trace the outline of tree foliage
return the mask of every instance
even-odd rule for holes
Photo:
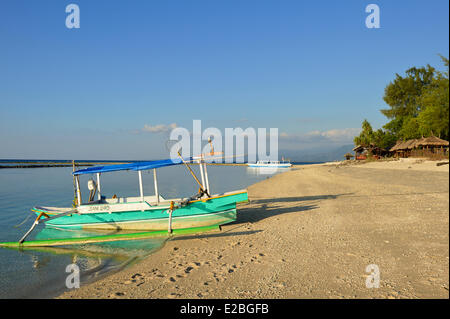
[[[381,110],[381,113],[386,116],[389,120],[382,128],[374,132],[368,120],[363,121],[361,134],[354,139],[355,144],[367,146],[371,144],[384,148],[389,148],[394,145],[398,139],[410,139],[425,136],[435,135],[448,140],[449,136],[449,59],[442,56],[440,56],[446,68],[444,72],[437,71],[436,69],[429,65],[420,68],[412,67],[405,72],[405,76],[396,74],[395,79],[386,86],[383,98],[389,108]]]
[[[355,145],[361,145],[367,147],[374,145],[383,148],[390,148],[395,142],[395,137],[389,134],[385,131],[381,129],[374,131],[371,126],[369,122],[365,119],[362,124],[362,130],[359,136],[355,137],[354,140]]]

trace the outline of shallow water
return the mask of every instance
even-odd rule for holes
[[[105,275],[118,270],[150,254],[163,246],[166,238],[153,238],[152,239],[125,241],[106,243],[26,249],[20,250],[0,248],[0,298],[49,298],[57,295],[66,290],[66,279],[72,272],[66,272],[66,266],[74,263],[79,267],[81,285],[100,278]],[[19,240],[31,226],[35,217],[29,210],[35,205],[70,207],[74,196],[71,167],[53,167],[50,168],[0,169],[0,242]],[[267,171],[259,169],[251,169],[244,166],[209,166],[208,171],[212,194],[245,188],[254,183],[271,176],[280,171]],[[157,169],[159,193],[166,198],[187,197],[197,193],[198,187],[184,165]],[[103,174],[101,181],[102,194],[109,197],[116,193],[118,197],[126,196],[139,196],[138,173],[130,171]],[[54,230],[39,225],[28,239],[63,238],[89,236],[92,232]],[[153,194],[153,171],[143,173],[144,194]],[[96,176],[84,175],[80,180],[85,196],[87,196],[87,180]],[[14,227],[28,218],[21,227]],[[197,167],[193,166],[198,176]]]

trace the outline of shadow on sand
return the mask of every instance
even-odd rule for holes
[[[250,203],[253,207],[242,206],[238,208],[237,220],[229,225],[234,227],[226,231],[215,233],[209,233],[176,237],[175,237],[170,240],[175,240],[197,239],[219,237],[227,237],[239,235],[249,235],[263,231],[264,230],[245,230],[235,231],[238,229],[242,229],[246,223],[253,223],[264,219],[270,217],[288,213],[298,213],[313,210],[319,208],[318,203],[323,200],[335,199],[341,196],[354,194],[352,193],[346,193],[348,194],[326,195],[294,197],[287,197],[267,199],[252,199]],[[303,204],[301,203],[307,201],[312,201],[312,203]]]
[[[319,202],[323,200],[335,199],[341,196],[353,194],[351,193],[345,193],[347,194],[325,195],[292,197],[273,198],[269,199],[252,199],[250,202],[251,205],[259,205],[261,206],[245,208],[247,207],[238,208],[238,215],[236,223],[256,222],[266,218],[287,213],[296,213],[312,210],[319,208]],[[301,203],[307,201],[313,201],[312,203],[304,204]]]
[[[234,228],[226,231],[222,231],[217,233],[209,233],[193,235],[181,236],[182,235],[175,237],[171,238],[171,242],[172,241],[191,239],[213,238],[215,237],[229,237],[239,235],[250,235],[252,234],[261,232],[262,230],[237,231],[232,231],[237,228],[241,228],[245,225],[237,225],[233,223],[229,225],[234,225],[238,226]]]

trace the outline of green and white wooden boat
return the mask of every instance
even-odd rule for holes
[[[77,211],[73,213],[72,208],[42,207],[37,206],[32,209],[38,214],[42,213],[50,217],[71,211],[71,213],[46,222],[47,226],[62,228],[83,229],[92,229],[153,230],[159,230],[168,229],[169,218],[171,203],[174,203],[172,214],[172,229],[176,229],[222,225],[236,220],[236,203],[248,201],[246,189],[222,194],[213,195],[209,198],[205,198],[187,201],[186,205],[176,206],[185,199],[172,199],[166,200],[159,195],[159,204],[153,196],[144,196],[143,200],[138,197],[118,198],[114,199],[110,198],[101,200],[91,203],[84,203],[77,207]]]
[[[196,157],[164,160],[92,167],[74,171],[75,201],[74,207],[57,207],[37,206],[32,209],[38,216],[32,227],[21,239],[21,244],[37,224],[44,222],[46,226],[66,229],[102,229],[147,231],[176,230],[223,225],[236,220],[236,204],[248,201],[247,190],[239,190],[220,194],[210,195],[207,169],[204,156]],[[167,199],[159,195],[156,168],[172,165],[185,165],[200,186],[199,193],[189,198],[181,198]],[[123,170],[137,171],[138,175],[140,195],[135,197],[115,197],[107,198],[101,194],[100,174]],[[155,194],[148,196],[143,193],[142,171],[153,169]],[[83,202],[79,180],[79,176],[84,174],[96,174],[96,182],[89,179],[88,186],[90,192],[88,201]],[[199,181],[190,167],[189,163],[197,163],[201,176],[201,181]]]

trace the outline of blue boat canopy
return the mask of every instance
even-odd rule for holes
[[[114,171],[131,170],[138,171],[169,166],[182,164],[184,162],[180,159],[166,159],[164,160],[150,161],[130,163],[126,164],[121,164],[100,166],[96,166],[83,169],[73,172],[73,175],[77,175],[97,173],[110,172]],[[184,161],[187,162],[191,162],[193,158],[185,158]]]

